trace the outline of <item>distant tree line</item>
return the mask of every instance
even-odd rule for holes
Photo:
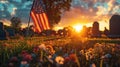
[[[11,21],[11,22],[10,26],[3,25],[3,22],[0,22],[0,40],[4,40],[10,37],[10,38],[12,37],[21,36],[25,37],[26,36],[62,36],[66,37],[67,35],[67,37],[71,36],[76,35],[75,32],[75,31],[71,26],[65,27],[62,29],[60,29],[57,31],[51,29],[49,30],[45,30],[40,33],[38,33],[34,32],[34,27],[33,25],[29,26],[31,27],[21,28],[21,19],[17,17],[12,17],[10,21]],[[93,24],[93,27],[89,27],[83,26],[83,28],[80,33],[77,34],[77,36],[86,37],[90,37],[94,38],[103,37],[116,38],[120,38],[120,30],[119,32],[120,26],[120,15],[113,15],[110,19],[110,30],[108,30],[105,26],[105,30],[104,31],[100,31],[99,28],[99,24],[96,20]]]

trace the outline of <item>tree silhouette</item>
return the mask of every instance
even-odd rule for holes
[[[73,0],[43,0],[45,5],[46,11],[48,16],[49,22],[50,20],[50,24],[51,28],[54,24],[58,24],[58,22],[59,22],[61,18],[61,14],[65,11],[69,10],[71,5],[71,1]]]
[[[14,32],[18,33],[21,27],[21,22],[20,18],[16,17],[12,17],[10,21],[11,21],[11,27],[16,31]]]

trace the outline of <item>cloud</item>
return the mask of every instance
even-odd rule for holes
[[[0,19],[6,19],[10,20],[13,16],[17,16],[17,17],[21,18],[22,22],[27,22],[29,17],[29,12],[31,8],[32,2],[34,0],[0,0],[1,5],[0,6],[0,10],[1,8],[0,13]]]
[[[99,15],[102,14],[100,15],[107,14],[113,14],[115,11],[114,10],[115,7],[120,5],[120,0],[74,0],[72,4],[73,6],[71,7],[84,7],[84,8],[89,10],[92,11],[93,11],[98,15],[99,13]],[[99,11],[103,9],[105,11]],[[97,8],[98,11],[96,11]],[[118,12],[119,11],[116,12],[117,14]],[[96,10],[94,10],[94,9],[95,9]]]
[[[28,23],[29,15],[29,14],[33,0],[0,0],[0,21],[4,22],[5,25],[10,25],[10,19],[15,16],[15,17],[19,17],[21,20],[24,27],[25,23],[27,25],[26,23]]]
[[[68,11],[64,13],[62,18],[61,19],[60,23],[63,23],[60,25],[65,26],[67,25],[68,26],[72,24],[77,23],[85,24],[89,22],[94,22],[92,21],[96,19],[95,17],[94,19],[95,13],[91,10],[96,10],[91,8],[90,10],[82,8],[77,7],[75,8],[76,7],[72,8],[71,7],[70,11]]]
[[[104,7],[103,6],[99,6],[97,7],[98,11],[96,13],[97,16],[103,15],[107,15],[108,14],[108,10]]]
[[[26,22],[27,24],[28,21],[30,9],[27,9],[23,8],[25,9],[21,8],[20,10],[20,8],[16,10],[16,16],[20,18],[22,21],[22,22]]]
[[[90,17],[88,18],[94,17],[98,17],[96,19],[100,16],[101,17],[102,16],[106,16],[104,15],[109,16],[110,16],[116,13],[120,13],[120,9],[119,11],[120,7],[119,4],[120,6],[120,4],[118,0],[117,1],[115,0],[74,0],[72,3],[72,8],[69,12],[65,12],[70,14],[69,15],[73,13],[77,13],[78,15],[82,16],[80,15],[84,15],[86,17]],[[76,12],[77,8],[79,10]],[[73,14],[75,15],[77,14],[75,14]]]
[[[104,25],[103,29],[102,27],[103,30],[105,26],[108,28],[109,28],[109,20],[113,14],[120,14],[120,3],[119,3],[115,0],[75,0],[72,2],[72,6],[70,10],[70,11],[65,12],[62,16],[62,18],[59,25],[57,26],[68,26],[76,23],[80,23],[84,25],[85,24],[94,23],[92,22],[97,21],[102,24],[99,25]],[[105,25],[104,24],[105,22]]]
[[[14,16],[16,13],[17,8],[15,7],[13,8],[11,9],[13,9],[11,13],[11,16]]]
[[[4,25],[10,26],[11,23],[10,20],[6,19],[1,19],[0,22],[3,22]]]
[[[115,6],[113,9],[112,14],[119,14],[120,12],[119,13],[120,9],[120,4],[119,6]]]
[[[9,12],[8,12],[6,7],[4,5],[2,10],[0,10],[0,19],[4,18],[9,19],[11,16]]]
[[[10,3],[6,0],[7,1],[4,0],[0,0],[0,3]]]
[[[115,0],[110,0],[108,3],[108,11],[110,12],[113,8],[115,4]]]

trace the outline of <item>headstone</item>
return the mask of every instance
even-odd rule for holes
[[[92,37],[100,37],[101,35],[99,28],[99,24],[96,20],[93,24],[92,29]]]
[[[6,37],[6,33],[4,29],[3,23],[1,21],[0,24],[0,40],[6,40],[7,38]]]
[[[6,29],[10,37],[13,36],[15,36],[15,30],[13,29]]]
[[[110,18],[109,23],[109,28],[110,26],[109,30],[110,28],[110,33],[109,37],[114,38],[120,38],[120,30],[119,32],[120,26],[120,15],[114,15]]]
[[[0,30],[3,30],[3,24],[4,23],[0,22]]]

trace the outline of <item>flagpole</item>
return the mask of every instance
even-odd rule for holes
[[[28,26],[29,28],[30,25],[30,17],[29,15]]]
[[[27,31],[27,36],[29,36],[29,32],[30,22],[30,15],[29,17],[28,24],[27,28],[28,26]]]
[[[33,7],[34,1],[36,0],[33,0],[33,3],[29,13],[28,25],[27,28],[28,26],[27,31],[27,36],[29,36],[29,32],[30,20],[30,13]]]

